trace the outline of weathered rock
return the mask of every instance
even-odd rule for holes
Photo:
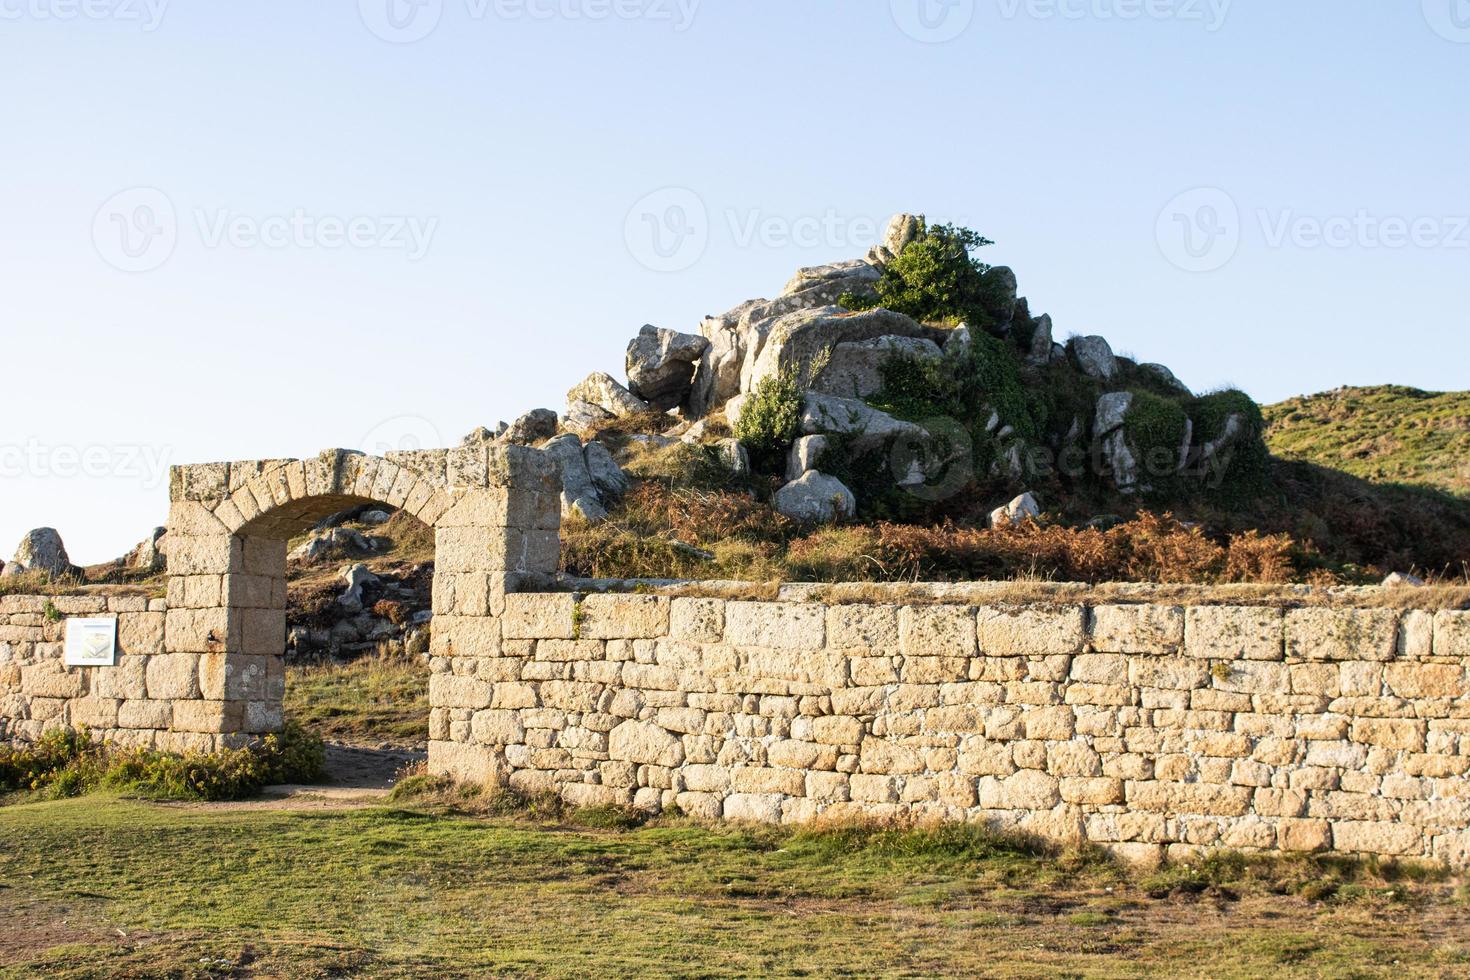
[[[1163,382],[1180,394],[1187,395],[1191,394],[1190,389],[1179,380],[1167,366],[1155,363],[1144,363],[1139,365],[1139,368],[1156,376]]]
[[[921,426],[897,419],[858,400],[811,392],[804,399],[801,427],[802,434],[836,434],[853,436],[853,448],[864,449],[876,445],[892,437],[903,436],[922,438],[928,434]]]
[[[1105,381],[1110,381],[1116,376],[1118,369],[1117,359],[1106,339],[1099,336],[1073,337],[1068,344],[1069,351],[1078,368],[1086,375]]]
[[[1100,396],[1096,407],[1093,433],[1095,437],[1101,438],[1122,427],[1134,398],[1131,392],[1111,392]]]
[[[346,591],[338,597],[337,603],[350,610],[361,610],[363,606],[363,598],[364,590],[379,583],[379,579],[364,564],[351,564],[343,568],[340,576],[347,586]]]
[[[1047,365],[1053,358],[1054,351],[1053,328],[1052,318],[1047,314],[1043,314],[1035,318],[1034,329],[1026,357],[1027,364],[1038,367]]]
[[[821,456],[830,447],[828,437],[821,435],[811,435],[797,438],[788,455],[787,462],[786,477],[788,481],[795,481],[808,471],[816,469]]]
[[[799,293],[815,285],[842,280],[853,280],[860,282],[876,283],[881,277],[882,273],[877,267],[865,260],[852,260],[824,265],[801,268],[783,290],[782,295],[786,296]]]
[[[903,337],[923,337],[927,331],[922,325],[907,316],[881,308],[854,313],[839,307],[830,306],[807,310],[802,310],[782,316],[771,324],[757,356],[747,359],[742,370],[741,391],[749,394],[764,378],[777,376],[784,371],[794,372],[798,378],[809,381],[814,367],[827,351],[839,344],[868,340],[886,336]]]
[[[775,495],[774,504],[778,512],[801,523],[829,523],[837,519],[852,516],[856,510],[855,498],[849,489],[837,479],[814,470],[809,470],[799,478],[783,486]]]
[[[980,279],[984,292],[984,303],[986,311],[994,318],[998,332],[1004,333],[1014,318],[1018,299],[1018,284],[1014,271],[1007,266],[996,266],[987,270]]]
[[[884,238],[883,246],[891,256],[897,257],[916,238],[924,224],[924,217],[903,213],[894,216],[889,222]]]
[[[502,442],[518,445],[533,445],[555,436],[558,428],[558,417],[554,411],[544,408],[538,408],[524,414],[511,423],[501,437]]]
[[[364,512],[360,517],[360,521],[365,524],[374,526],[386,524],[391,520],[392,516],[388,511],[377,509]]]
[[[124,557],[123,564],[130,569],[145,572],[151,572],[163,569],[166,563],[166,527],[157,527]]]
[[[589,521],[600,520],[606,516],[606,511],[588,465],[580,438],[573,434],[566,434],[549,440],[540,450],[556,463],[562,484],[562,510],[564,514],[577,514]]]
[[[894,260],[895,256],[886,246],[881,244],[872,246],[867,254],[866,259],[869,263],[881,269],[885,267]]]
[[[962,325],[951,333],[944,345],[943,352],[945,356],[954,357],[959,357],[965,354],[971,347],[973,340],[971,331],[968,325]]]
[[[581,431],[587,431],[600,424],[611,420],[615,416],[600,407],[589,402],[578,400],[569,403],[567,413],[561,420],[566,428]]]
[[[748,477],[751,472],[751,466],[748,450],[735,438],[726,438],[717,441],[714,445],[722,462],[736,477]]]
[[[460,445],[464,447],[471,447],[485,445],[497,439],[497,433],[481,425],[462,438]]]
[[[630,480],[616,462],[607,448],[597,441],[591,441],[583,448],[583,456],[587,469],[600,501],[605,505],[622,496],[628,488]]]
[[[567,393],[569,407],[578,402],[587,402],[600,408],[612,416],[619,418],[651,411],[651,407],[646,401],[633,395],[628,389],[604,372],[594,372]]]
[[[6,565],[3,574],[8,576],[20,574],[27,571],[44,573],[57,577],[71,574],[74,570],[59,533],[53,528],[36,528],[27,533],[18,544],[11,562]]]
[[[354,529],[341,527],[334,527],[314,534],[292,552],[289,557],[293,560],[311,563],[328,559],[347,557],[363,557],[381,553],[387,546],[388,542],[381,538],[364,534]]]
[[[937,344],[930,340],[916,337],[885,336],[869,340],[841,343],[832,348],[830,358],[824,368],[811,383],[811,390],[844,397],[867,398],[882,390],[884,383],[882,366],[893,357],[907,357],[922,360],[939,360],[944,356]]]
[[[1032,493],[1028,491],[1016,497],[1007,504],[992,511],[989,517],[989,526],[993,528],[1010,524],[1018,524],[1025,520],[1039,518],[1041,510]]]
[[[701,336],[645,325],[628,347],[626,357],[626,370],[631,393],[647,402],[656,409],[663,411],[676,407],[685,401],[692,388],[696,366],[710,345],[710,341]]]
[[[743,394],[732,397],[724,406],[724,411],[727,421],[732,428],[738,425],[744,407],[749,397]]]
[[[1423,579],[1408,573],[1395,572],[1386,577],[1382,583],[1383,588],[1418,588],[1423,587],[1427,584]]]

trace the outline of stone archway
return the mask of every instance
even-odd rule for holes
[[[436,540],[431,651],[437,656],[472,656],[485,645],[508,592],[539,584],[555,574],[559,558],[560,500],[554,463],[525,447],[480,446],[446,450],[392,453],[383,458],[332,449],[311,460],[244,461],[175,467],[171,474],[168,532],[168,603],[162,663],[149,669],[178,678],[173,728],[213,736],[216,747],[234,747],[281,728],[286,630],[286,540],[327,515],[364,503],[380,503],[404,510],[432,529]]]

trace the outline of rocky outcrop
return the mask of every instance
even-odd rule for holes
[[[940,347],[929,339],[905,336],[884,336],[868,340],[840,343],[832,347],[829,361],[811,382],[811,389],[817,392],[853,398],[868,398],[880,392],[884,385],[883,365],[895,357],[937,361],[943,357]]]
[[[833,434],[849,436],[855,449],[867,449],[880,444],[889,439],[902,436],[921,438],[927,435],[926,430],[916,424],[899,420],[860,401],[817,393],[809,393],[805,396],[800,424],[801,432],[808,435]]]
[[[810,380],[815,366],[836,345],[885,337],[925,337],[929,330],[910,317],[881,308],[855,313],[838,306],[828,306],[786,314],[771,323],[758,353],[753,357],[747,357],[742,372],[740,389],[742,393],[752,392],[762,380],[788,371],[805,380]]]
[[[562,484],[562,511],[564,516],[575,515],[589,522],[602,521],[607,515],[607,508],[618,500],[628,487],[628,479],[606,448],[594,440],[585,446],[576,434],[565,434],[549,440],[541,450],[556,463]]]
[[[567,393],[568,407],[581,403],[589,404],[598,408],[610,416],[619,418],[651,411],[651,406],[605,372],[593,372]]]
[[[664,412],[684,403],[692,389],[696,367],[711,343],[704,337],[645,325],[628,347],[626,357],[626,370],[630,392],[656,409]]]
[[[1127,391],[1104,394],[1098,401],[1095,413],[1093,434],[1101,449],[1103,461],[1109,469],[1112,481],[1118,490],[1126,494],[1135,492],[1139,487],[1139,461],[1128,441],[1124,425],[1135,396]]]
[[[994,510],[989,514],[988,523],[992,528],[1021,523],[1025,520],[1039,518],[1041,510],[1033,494],[1028,491],[1019,495],[1005,505]]]
[[[851,491],[838,479],[810,469],[799,478],[783,486],[775,495],[774,504],[778,512],[803,524],[830,523],[837,519],[851,517],[856,511],[856,501]]]
[[[511,423],[500,437],[501,441],[511,444],[528,446],[537,444],[556,435],[558,428],[558,418],[555,412],[549,409],[538,408],[524,414]]]
[[[166,566],[166,527],[156,527],[153,532],[127,553],[122,560],[124,567],[130,570],[147,573],[160,571]]]
[[[289,559],[306,563],[314,563],[335,559],[368,557],[386,552],[391,543],[384,539],[364,534],[352,528],[332,527],[313,533],[309,538],[290,553]]]
[[[1107,340],[1099,336],[1073,337],[1068,344],[1068,350],[1078,369],[1088,376],[1105,382],[1110,381],[1117,375],[1119,369],[1117,360]]]
[[[53,528],[36,528],[27,533],[18,544],[11,562],[7,563],[0,575],[14,576],[29,572],[39,572],[55,578],[71,575],[77,571],[69,558],[59,532]]]
[[[787,460],[786,480],[795,481],[808,471],[817,468],[822,454],[828,450],[830,443],[825,435],[808,435],[797,439],[790,450]]]

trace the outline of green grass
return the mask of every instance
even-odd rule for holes
[[[1392,976],[1461,973],[1468,963],[1462,910],[1448,884],[1411,882],[1415,901],[1314,902],[1247,886],[1233,899],[1193,895],[1155,899],[1116,867],[1087,858],[1046,856],[974,829],[904,832],[747,830],[664,822],[629,830],[606,830],[512,818],[480,819],[408,809],[297,812],[169,807],[95,797],[0,809],[0,976],[641,976],[1147,976]]]
[[[1410,484],[1435,488],[1466,497],[1470,491],[1470,392],[1435,393],[1397,386],[1342,389],[1290,400],[1263,408],[1268,425],[1266,439],[1273,453],[1284,458],[1303,460],[1343,470],[1373,482]]]
[[[400,657],[369,656],[344,666],[331,665],[289,668],[287,675],[285,716],[325,739],[359,743],[398,742],[416,745],[426,742],[428,731],[428,667],[415,659]]]

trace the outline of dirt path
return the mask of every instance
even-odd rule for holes
[[[405,768],[426,759],[427,752],[411,747],[389,744],[368,746],[328,741],[326,745],[326,780],[319,784],[295,784],[266,787],[259,798],[241,801],[170,803],[160,805],[216,811],[353,809],[381,805]]]

